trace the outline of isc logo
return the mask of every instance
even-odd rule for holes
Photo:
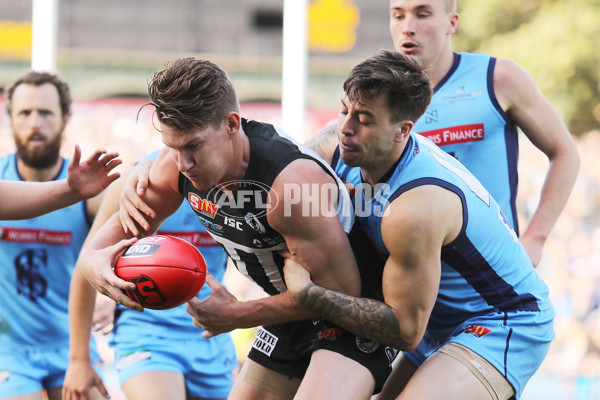
[[[160,246],[159,244],[149,243],[135,243],[127,249],[123,256],[124,257],[133,257],[148,256],[153,255],[157,251]]]

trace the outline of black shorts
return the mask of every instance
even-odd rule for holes
[[[364,366],[375,376],[375,393],[379,393],[391,371],[391,365],[397,354],[397,350],[384,346],[377,342],[361,338],[349,332],[338,327],[327,320],[321,319],[315,319],[281,324],[269,325],[260,328],[248,356],[252,360],[267,368],[290,377],[303,378],[309,364],[312,352],[319,349],[326,349],[340,354],[355,361]]]

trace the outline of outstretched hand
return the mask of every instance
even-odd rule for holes
[[[115,173],[109,174],[113,169],[122,163],[122,160],[117,158],[118,152],[108,152],[102,149],[97,150],[86,160],[80,163],[81,155],[81,150],[79,146],[75,145],[74,153],[67,169],[68,173],[67,182],[74,195],[83,200],[96,196],[110,185],[114,181],[119,178],[119,173]]]
[[[234,324],[235,319],[234,308],[238,301],[235,297],[210,274],[207,273],[206,282],[211,289],[212,293],[210,297],[202,301],[195,297],[187,303],[187,311],[193,318],[194,325],[205,330],[201,335],[205,338],[209,338],[219,334],[229,332],[240,327]]]
[[[119,219],[125,233],[131,232],[135,236],[139,236],[139,231],[136,223],[146,231],[151,228],[145,216],[155,218],[156,214],[141,198],[147,190],[149,183],[149,172],[152,162],[148,160],[141,162],[134,166],[128,175],[120,197]]]

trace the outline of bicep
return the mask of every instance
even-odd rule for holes
[[[313,219],[304,219],[296,222],[303,225],[302,229],[288,231],[283,234],[288,248],[298,261],[308,269],[314,282],[320,286],[354,295],[360,295],[360,285],[357,265],[346,235],[338,220],[323,220],[318,222]],[[299,226],[295,222],[289,226]]]
[[[443,245],[456,237],[462,224],[460,199],[453,193],[438,186],[421,186],[404,193],[391,203],[389,212],[383,219],[381,226],[383,240],[390,254],[384,268],[382,286],[385,302],[393,308],[402,326],[415,337],[423,334],[437,297],[441,276],[441,250]],[[425,202],[429,207],[422,207]]]
[[[430,311],[437,294],[437,289],[439,285],[441,269],[441,244],[435,232],[430,228],[424,227],[419,224],[403,223],[394,223],[394,228],[390,227],[386,220],[382,225],[382,233],[386,246],[391,251],[384,268],[383,277],[383,288],[386,301],[390,306],[410,312]]]
[[[355,295],[360,294],[360,280],[356,263],[346,234],[336,212],[338,188],[333,179],[315,162],[306,160],[296,160],[281,173],[273,184],[272,189],[283,202],[279,202],[269,214],[269,224],[285,238],[288,249],[297,260],[307,267],[315,283],[326,288],[336,290]],[[289,192],[290,184],[298,191],[294,196],[297,200],[291,203],[285,194]]]

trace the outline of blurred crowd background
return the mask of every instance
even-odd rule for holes
[[[580,152],[581,170],[571,197],[547,242],[538,272],[547,281],[556,311],[556,337],[549,354],[523,395],[523,399],[600,399],[600,161],[600,64],[600,2],[589,0],[458,0],[460,19],[454,45],[456,51],[481,51],[512,59],[528,70],[544,94],[554,103],[573,134]],[[119,151],[126,165],[162,145],[152,122],[152,107],[145,107],[147,79],[168,60],[188,54],[211,59],[226,69],[239,90],[243,116],[277,124],[281,122],[281,44],[283,0],[157,0],[103,1],[83,0],[59,0],[58,73],[70,83],[75,101],[63,149],[68,158],[77,142],[86,156],[97,146]],[[302,141],[336,116],[343,79],[353,64],[381,48],[393,48],[387,27],[388,15],[387,2],[360,0],[316,0],[308,2],[309,42],[306,121]],[[32,0],[0,0],[0,90],[29,67]],[[520,146],[518,208],[521,228],[525,226],[537,204],[548,160],[521,135]],[[229,271],[226,279],[229,289],[241,299],[261,296],[259,289],[245,283],[236,271]],[[0,113],[0,154],[5,154],[15,149],[4,111]],[[253,332],[241,331],[234,333],[242,361]],[[4,109],[4,99],[0,94],[0,108]]]

